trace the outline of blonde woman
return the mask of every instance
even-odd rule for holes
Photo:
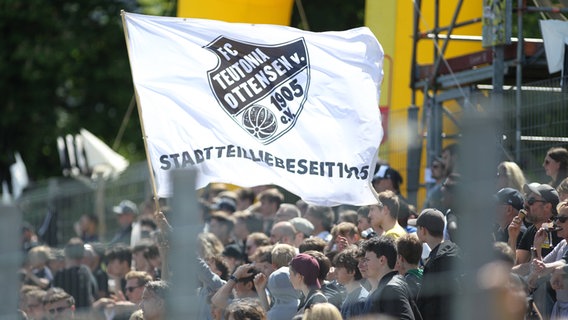
[[[338,309],[331,303],[325,302],[326,303],[321,303],[313,305],[311,309],[307,309],[303,315],[302,320],[318,320],[322,319],[329,320],[342,320],[342,317]]]
[[[201,259],[207,260],[212,257],[217,256],[222,254],[224,247],[221,241],[212,233],[206,232],[198,234],[198,254]]]
[[[503,161],[498,165],[497,170],[497,190],[508,187],[523,192],[523,187],[526,182],[524,174],[520,167],[514,162],[510,161]]]
[[[568,200],[568,178],[565,178],[556,188],[557,191],[559,195],[560,202],[562,202],[566,200]]]

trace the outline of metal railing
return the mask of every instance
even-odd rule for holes
[[[22,218],[33,226],[44,242],[53,247],[62,247],[71,237],[76,236],[74,225],[83,214],[96,214],[99,218],[99,236],[102,241],[109,240],[117,227],[116,219],[111,207],[118,204],[121,200],[128,199],[140,205],[152,196],[146,161],[133,164],[116,179],[108,181],[98,181],[83,177],[79,179],[58,177],[39,182],[24,192],[16,203],[22,214]],[[48,225],[49,216],[51,219]]]

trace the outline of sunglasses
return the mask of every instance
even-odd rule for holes
[[[561,223],[566,223],[564,222],[568,221],[568,216],[557,216],[552,219]]]
[[[548,202],[544,200],[538,200],[534,198],[529,198],[527,201],[528,204],[531,205],[532,205],[537,202],[546,203]]]
[[[50,314],[52,314],[61,313],[69,308],[70,307],[64,306],[60,307],[59,307],[51,309],[48,310]]]
[[[132,292],[136,289],[142,287],[140,286],[135,286],[131,287],[125,287],[126,291],[128,292]]]

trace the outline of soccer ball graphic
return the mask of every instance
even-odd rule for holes
[[[267,108],[259,104],[255,104],[244,111],[242,119],[243,127],[251,134],[257,138],[262,140],[266,139],[270,137],[276,132],[277,128],[277,119],[275,115]]]

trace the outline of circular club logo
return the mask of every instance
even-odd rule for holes
[[[208,71],[208,79],[211,90],[219,104],[230,117],[249,134],[264,144],[269,144],[277,139],[293,128],[302,110],[307,97],[310,77],[309,58],[304,39],[300,38],[285,43],[270,45],[262,45],[239,41],[220,36],[205,47],[215,54],[218,59],[217,66]]]

